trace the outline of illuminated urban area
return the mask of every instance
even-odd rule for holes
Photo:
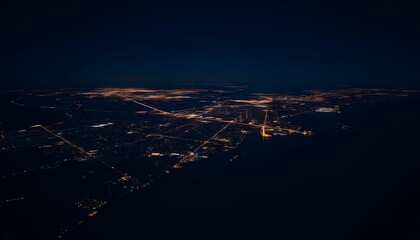
[[[218,86],[174,89],[119,88],[10,91],[2,93],[11,98],[11,103],[27,126],[19,129],[1,127],[0,151],[2,162],[0,181],[2,186],[15,186],[2,191],[2,202],[12,209],[13,205],[26,200],[30,193],[22,184],[28,175],[43,176],[46,182],[50,182],[54,198],[45,200],[44,205],[48,207],[50,201],[61,202],[53,205],[61,217],[53,220],[57,227],[51,229],[52,234],[62,238],[85,222],[99,217],[113,200],[151,186],[163,176],[200,161],[211,161],[214,155],[223,155],[228,160],[238,159],[237,149],[248,136],[260,136],[262,141],[270,141],[270,138],[285,137],[292,135],[308,138],[317,133],[293,123],[295,118],[309,114],[340,114],[340,109],[351,104],[372,102],[408,96],[415,92],[406,90],[364,89],[314,90],[295,93],[252,92],[246,86],[224,85]],[[339,129],[347,129],[346,124],[339,124]],[[31,153],[23,158],[21,153]],[[33,156],[36,161],[27,156]]]

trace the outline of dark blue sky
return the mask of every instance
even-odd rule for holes
[[[198,1],[138,2],[133,4],[116,1],[112,4],[104,2],[83,3],[55,1],[50,3],[24,2],[15,1],[1,6],[1,86],[9,88],[117,86],[134,86],[149,85],[156,82],[162,85],[190,82],[232,82],[319,86],[419,87],[420,19],[420,4],[398,1],[369,1],[345,3],[341,1],[322,2],[308,1],[244,1],[232,2]]]

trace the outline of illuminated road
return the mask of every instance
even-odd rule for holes
[[[196,153],[203,147],[216,137],[222,132],[229,126],[230,126],[230,123],[229,123],[226,125],[211,137],[207,140],[201,145],[194,150],[193,153]]]
[[[32,128],[41,128],[47,132],[55,137],[60,139],[66,143],[70,146],[76,149],[80,152],[90,157],[94,156],[93,155],[93,154],[86,151],[81,147],[74,144],[63,137],[53,132],[42,125],[33,125]]]
[[[176,113],[168,112],[154,107],[138,101],[129,97],[120,94],[116,94],[116,95],[129,100],[132,102],[150,109],[156,112],[166,116],[173,116],[171,117],[190,119],[203,120],[215,122],[233,124],[238,125],[258,128],[263,129],[264,127],[264,131],[267,129],[286,131],[290,133],[304,134],[305,136],[305,132],[303,131],[298,130],[289,128],[285,128],[274,126],[267,126],[264,124],[252,124],[246,123],[236,122],[232,120],[227,120],[208,118],[200,116],[192,116],[188,114]],[[210,108],[209,110],[204,113],[207,113],[213,110],[215,108]]]
[[[100,162],[109,168],[113,171],[117,172],[120,175],[124,175],[124,173],[113,166],[109,165],[108,163],[103,160],[99,160],[95,159],[95,155],[85,150],[81,147],[76,145],[63,137],[55,133],[42,125],[33,125],[32,128],[41,128],[53,136],[57,138],[58,138],[66,143],[70,146],[76,149],[80,152],[98,161],[99,162]],[[135,184],[140,185],[140,184],[137,180],[131,179],[129,179],[135,183]]]
[[[184,156],[177,164],[175,164],[173,168],[180,168],[183,164],[194,161],[197,155],[197,152],[215,138],[229,126],[230,126],[230,123],[228,123],[216,133],[204,142],[199,146],[192,152],[188,155]]]
[[[61,220],[56,218],[58,228],[51,230],[57,232],[62,239],[82,224],[103,216],[101,206],[92,205],[88,202],[95,199],[108,203],[107,208],[111,206],[115,199],[119,199],[132,192],[145,190],[163,176],[170,177],[177,168],[187,167],[189,163],[220,156],[224,153],[235,155],[230,161],[236,159],[242,150],[240,147],[250,134],[260,137],[281,136],[296,134],[309,136],[312,132],[302,130],[293,117],[315,112],[338,113],[341,106],[369,101],[375,97],[379,99],[407,96],[415,91],[398,91],[373,89],[311,90],[298,95],[245,92],[237,94],[229,88],[222,91],[212,87],[203,89],[199,88],[177,89],[115,88],[26,91],[9,93],[13,110],[19,106],[19,111],[27,111],[28,119],[9,130],[0,129],[0,151],[12,161],[22,161],[5,172],[0,178],[12,182],[30,178],[22,176],[34,172],[49,181],[48,174],[54,171],[54,182],[65,190],[57,192],[57,199],[75,212],[65,211]],[[11,203],[22,200],[23,192],[16,196],[7,196],[6,201]],[[20,158],[21,153],[27,154],[30,159]],[[16,118],[23,116],[20,112],[16,112]],[[245,149],[245,153],[254,149]],[[52,211],[60,211],[59,207]]]
[[[157,108],[151,106],[138,101],[126,96],[119,94],[115,94],[126,99],[130,100],[130,101],[142,106],[143,106],[150,109],[165,115],[173,115],[173,113],[167,112]]]

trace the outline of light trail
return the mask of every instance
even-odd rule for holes
[[[32,128],[41,128],[47,132],[55,137],[60,139],[66,143],[70,146],[76,149],[80,152],[91,157],[93,154],[86,151],[81,147],[74,144],[68,140],[61,136],[53,132],[47,128],[42,125],[33,125]]]
[[[120,94],[115,94],[126,99],[130,100],[130,101],[142,106],[143,106],[150,109],[165,115],[173,115],[173,113],[168,112],[151,106],[143,103],[131,98]]]
[[[178,113],[187,111],[200,109],[205,108],[207,108],[207,106],[202,106],[204,107],[198,107],[183,109],[171,111],[171,113]]]
[[[160,134],[150,134],[145,137],[159,137],[166,138],[175,139],[188,141],[203,142],[203,141],[192,139],[183,138],[179,137],[172,136]]]
[[[194,151],[187,155],[182,158],[178,163],[173,166],[173,168],[180,168],[183,164],[194,161],[197,152],[215,138],[229,126],[230,126],[230,123],[228,123],[221,129],[216,133],[204,142],[194,150]]]
[[[204,118],[200,116],[193,117],[186,115],[173,113],[162,110],[143,103],[126,96],[120,94],[116,94],[116,95],[129,100],[137,104],[145,107],[155,111],[166,116],[170,116],[178,118],[191,119],[203,120],[222,123],[226,123],[245,126],[252,127],[268,129],[271,129],[285,131],[291,133],[306,134],[302,131],[300,131],[295,129],[285,128],[273,126],[267,126],[264,124],[251,124],[236,122],[232,120],[213,119],[211,118]],[[215,108],[211,107],[208,111],[204,112],[204,114],[209,112]]]
[[[235,122],[231,120],[213,119],[202,118],[198,118],[198,119],[203,120],[216,122],[223,123],[228,123],[236,125],[248,126],[249,127],[261,128],[265,125],[264,124],[251,124],[247,123]],[[304,134],[304,132],[294,129],[288,128],[284,128],[276,126],[270,126],[268,125],[264,127],[266,128],[264,129],[270,129],[277,130],[288,131],[289,133],[293,133]]]
[[[76,149],[80,152],[103,164],[109,168],[113,171],[119,174],[124,175],[124,173],[120,170],[109,164],[103,160],[99,160],[95,158],[95,155],[85,150],[81,147],[76,145],[65,138],[55,133],[42,125],[33,125],[32,128],[40,128],[44,130],[53,136],[60,139],[66,143],[70,146]],[[138,181],[132,178],[130,180],[136,184],[139,185],[141,185]]]
[[[221,129],[211,137],[207,140],[201,145],[194,150],[193,153],[195,153],[207,144],[216,137],[222,132],[229,126],[230,126],[231,123],[226,124],[222,129]]]
[[[95,157],[92,153],[88,152],[81,147],[78,146],[61,136],[55,133],[42,125],[38,124],[40,125],[34,125],[31,127],[36,128],[40,128],[44,130],[53,136],[57,138],[58,138],[66,143],[70,146],[76,149],[82,153],[101,163],[112,170],[119,174],[123,175],[125,174],[121,171],[110,165],[103,160],[99,160],[95,158]],[[95,211],[91,213],[86,216],[88,217],[83,218],[75,225],[69,229],[65,229],[60,235],[59,233],[59,238],[62,238],[67,231],[68,233],[68,230],[74,231],[78,225],[80,225],[85,222],[88,218],[93,217],[99,211]],[[140,187],[144,185],[139,182],[135,179],[130,177],[130,181],[134,183],[135,185]]]
[[[262,128],[261,129],[261,134],[263,139],[267,137],[271,137],[271,135],[270,135],[265,132],[266,124],[268,116],[268,110],[265,110],[265,116]]]
[[[162,132],[162,134],[167,134],[171,132],[173,132],[180,129],[184,127],[192,124],[191,122],[189,123],[187,123],[176,127],[165,132]]]

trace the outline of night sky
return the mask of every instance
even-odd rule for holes
[[[221,2],[213,1],[169,1],[165,2],[151,1],[132,4],[116,1],[112,4],[103,1],[94,3],[54,1],[50,3],[10,1],[0,6],[1,30],[0,79],[2,88],[90,87],[119,86],[175,85],[181,83],[231,82],[241,83],[328,87],[334,86],[416,88],[420,87],[419,55],[420,51],[420,4],[400,1],[363,1],[358,3],[339,1],[324,2],[306,1],[253,1]]]

